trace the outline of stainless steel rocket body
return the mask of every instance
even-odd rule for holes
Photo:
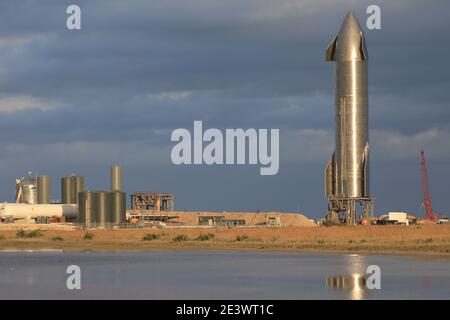
[[[335,125],[336,129],[335,142],[335,152],[328,163],[325,174],[325,190],[328,198],[362,198],[369,197],[369,161],[368,108],[368,58],[364,35],[356,18],[353,13],[348,13],[338,34],[329,45],[326,51],[326,61],[335,61]]]

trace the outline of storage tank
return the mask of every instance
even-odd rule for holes
[[[59,217],[63,216],[67,218],[76,218],[78,215],[78,209],[77,205],[71,204],[34,204],[12,203],[2,203],[0,206],[0,216],[12,216],[16,219],[30,219],[40,217],[51,217],[55,216]]]
[[[111,191],[120,191],[121,189],[121,180],[122,182],[121,175],[121,168],[119,165],[115,165],[111,167]]]
[[[78,193],[82,191],[84,191],[84,177],[82,176],[72,176],[71,179],[72,187],[72,191],[73,193],[71,197],[72,201],[71,203],[78,203]]]
[[[62,177],[61,180],[61,201],[64,205],[65,204],[73,203],[72,199],[72,195],[73,193],[72,188],[71,177]]]
[[[111,194],[108,192],[102,191],[98,191],[93,194],[94,212],[95,222],[102,226],[104,226],[111,222]]]
[[[120,224],[125,222],[126,220],[126,193],[121,191],[115,191],[110,193],[111,195],[111,222],[114,224]]]
[[[31,172],[29,172],[27,176],[18,180],[16,180],[16,202],[31,204],[36,204],[37,202],[37,187],[36,180],[33,176]]]
[[[45,175],[43,176],[38,176],[37,179],[37,200],[38,204],[49,204],[51,199],[51,188],[50,177]]]
[[[83,191],[78,193],[78,222],[84,224],[89,227],[90,223],[95,222],[94,220],[93,213],[93,193],[90,191]]]

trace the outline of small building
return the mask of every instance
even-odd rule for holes
[[[244,226],[246,221],[243,219],[230,219],[228,220],[224,220],[224,224],[229,227]]]
[[[198,225],[207,226],[222,226],[233,227],[245,225],[246,220],[242,219],[227,219],[226,220],[224,216],[199,216],[198,219]]]
[[[213,226],[224,225],[225,217],[223,216],[199,216],[198,219],[198,225],[207,226]]]

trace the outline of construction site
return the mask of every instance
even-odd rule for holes
[[[89,230],[105,237],[112,243],[116,240],[124,239],[120,232],[135,240],[144,237],[147,229],[163,229],[165,233],[152,234],[149,238],[173,240],[177,246],[193,237],[210,240],[217,235],[216,240],[222,236],[222,245],[229,245],[234,238],[233,246],[244,246],[252,241],[240,241],[251,239],[259,246],[257,239],[262,239],[266,246],[276,246],[277,239],[284,239],[284,247],[295,248],[313,247],[340,248],[355,247],[354,240],[361,236],[359,248],[363,248],[371,243],[370,237],[376,238],[380,232],[388,248],[397,248],[399,244],[396,235],[411,236],[413,241],[407,248],[416,248],[414,241],[425,242],[430,250],[442,250],[449,254],[449,236],[442,235],[439,228],[448,223],[446,215],[433,209],[429,185],[428,170],[424,150],[420,153],[424,215],[401,211],[376,212],[374,198],[370,191],[369,170],[368,73],[368,53],[364,34],[355,15],[349,11],[340,29],[325,51],[325,60],[335,64],[335,149],[325,166],[324,175],[324,191],[328,206],[321,219],[311,219],[299,213],[263,212],[198,212],[176,211],[174,193],[159,191],[135,191],[129,195],[129,205],[127,205],[127,196],[122,187],[122,171],[120,165],[112,165],[110,173],[110,190],[90,190],[83,175],[71,175],[60,178],[60,200],[56,200],[51,193],[51,177],[46,175],[35,176],[31,173],[15,181],[15,203],[0,203],[0,236],[6,238],[0,244],[5,245],[14,239],[14,231],[18,232],[17,237],[23,237],[25,230],[36,230],[49,232],[74,231],[72,239],[76,242],[80,234]],[[409,226],[426,225],[427,232],[416,230]],[[337,226],[362,227],[336,229]],[[433,239],[439,235],[438,245]],[[183,234],[174,235],[184,229]],[[327,227],[334,232],[324,231]],[[304,231],[309,227],[312,231]]]

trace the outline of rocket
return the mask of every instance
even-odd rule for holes
[[[358,21],[353,12],[348,12],[338,34],[334,38],[326,49],[326,61],[335,61],[335,150],[327,164],[325,171],[325,192],[328,199],[359,199],[369,198],[369,147],[368,124],[368,56],[365,38]]]

